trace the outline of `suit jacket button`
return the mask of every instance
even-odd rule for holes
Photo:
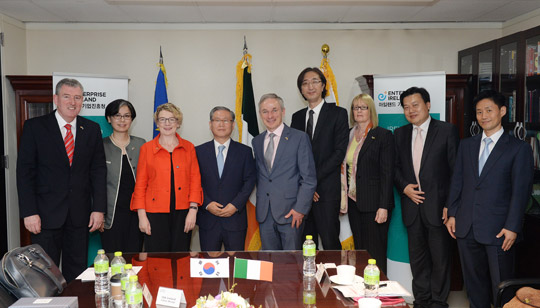
[[[269,196],[269,193],[266,193],[267,196]]]
[[[272,182],[271,178],[269,181],[270,182]]]
[[[181,190],[181,187],[178,187],[178,190]]]

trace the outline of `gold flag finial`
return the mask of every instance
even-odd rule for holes
[[[321,48],[322,54],[323,52],[323,57],[326,58],[327,58],[328,53],[330,52],[330,48],[328,44],[323,44]]]

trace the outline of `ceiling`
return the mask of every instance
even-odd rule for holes
[[[208,23],[325,23],[405,23],[428,22],[504,22],[540,8],[540,0],[365,0],[241,0],[237,1],[217,0],[200,0],[196,1],[180,0],[0,0],[0,13],[27,23]]]

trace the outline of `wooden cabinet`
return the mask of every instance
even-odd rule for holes
[[[53,101],[52,76],[22,76],[10,75],[7,76],[15,93],[16,117],[17,148],[19,146],[20,138],[24,122],[28,119],[47,114],[53,111]],[[21,236],[21,246],[30,245],[30,234],[25,228],[21,218],[20,228]]]

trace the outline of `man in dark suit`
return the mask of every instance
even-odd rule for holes
[[[247,225],[246,203],[255,185],[256,177],[255,164],[251,148],[232,140],[231,135],[234,127],[235,119],[234,113],[226,107],[219,106],[213,108],[210,113],[210,126],[214,139],[195,148],[201,175],[201,180],[204,196],[203,203],[198,213],[197,223],[199,227],[201,251],[220,251],[223,243],[226,251],[242,251],[244,247]]]
[[[495,301],[499,282],[514,278],[515,243],[522,229],[522,222],[525,209],[532,190],[533,174],[533,157],[531,147],[527,144],[504,132],[501,122],[506,113],[505,100],[504,95],[492,90],[481,92],[474,101],[478,123],[483,129],[483,133],[462,141],[458,152],[448,200],[448,221],[446,225],[451,236],[457,239],[464,279],[471,308],[489,307]]]
[[[68,282],[76,278],[87,266],[88,233],[97,230],[102,226],[106,209],[106,170],[104,149],[99,125],[78,115],[83,104],[83,87],[76,79],[63,79],[57,84],[53,100],[57,110],[50,114],[25,121],[20,143],[17,164],[17,183],[19,202],[20,217],[24,219],[24,225],[31,233],[32,242],[41,245],[58,266],[62,254],[62,273]]]
[[[413,280],[414,307],[448,307],[447,300],[450,288],[450,240],[445,227],[447,209],[445,203],[447,198],[459,140],[458,130],[454,125],[431,118],[429,114],[430,104],[429,93],[423,88],[411,87],[401,94],[400,100],[405,116],[410,123],[395,130],[396,155],[395,184],[401,196],[402,214],[403,221],[408,233],[409,256]]]
[[[316,185],[316,178],[314,161],[308,136],[303,132],[290,128],[283,123],[283,118],[285,111],[283,100],[275,94],[271,93],[262,96],[259,102],[259,113],[267,130],[254,138],[252,142],[255,156],[257,175],[257,197],[256,218],[259,223],[262,246],[262,250],[301,250],[302,240],[303,218],[309,212]]]
[[[303,97],[308,103],[308,107],[295,112],[292,117],[291,127],[306,132],[310,138],[314,157],[317,177],[317,187],[313,199],[312,208],[305,222],[304,235],[311,234],[316,244],[320,235],[324,249],[341,250],[341,244],[339,239],[340,227],[339,216],[340,210],[341,190],[340,171],[348,143],[348,124],[347,111],[333,103],[328,103],[323,99],[326,95],[326,79],[323,73],[317,68],[308,68],[301,72],[297,79],[297,86]]]

